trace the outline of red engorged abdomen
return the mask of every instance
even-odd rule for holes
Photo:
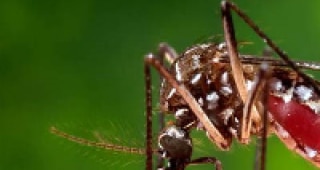
[[[268,108],[277,123],[278,122],[291,136],[291,137],[297,141],[297,143],[302,144],[311,148],[315,150],[320,151],[320,115],[318,115],[311,109],[307,106],[299,103],[295,101],[292,101],[285,103],[282,98],[273,95],[269,95],[268,102]]]

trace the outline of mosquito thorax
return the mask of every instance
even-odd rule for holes
[[[240,117],[243,108],[243,104],[239,96],[231,71],[230,63],[220,62],[221,58],[228,55],[225,43],[216,44],[212,43],[208,44],[204,44],[196,45],[188,49],[179,56],[172,64],[170,69],[171,73],[177,81],[185,85],[207,114],[209,118],[224,136],[227,139],[231,140],[232,136],[238,136]],[[164,80],[162,83],[160,94],[161,94],[160,100],[161,108],[164,112],[175,114],[177,126],[185,128],[194,127],[199,129],[203,129],[202,124],[197,119],[190,108],[178,93],[175,88],[173,88]],[[243,65],[247,81],[246,82],[249,89],[251,88],[255,72],[258,67],[249,65]]]

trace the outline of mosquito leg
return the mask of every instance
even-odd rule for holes
[[[228,51],[230,58],[230,62],[236,85],[242,100],[246,101],[248,93],[247,94],[247,89],[245,85],[245,81],[243,73],[243,71],[241,63],[239,59],[239,56],[237,48],[237,43],[233,24],[232,17],[229,6],[229,4],[224,1],[222,2],[221,9],[223,26],[225,39],[227,46]]]
[[[160,44],[159,44],[157,57],[162,65],[165,66],[164,61],[165,60],[170,66],[178,56],[178,55],[174,49],[167,44],[166,43],[162,43]],[[160,111],[158,115],[158,124],[159,133],[164,127],[164,113]],[[160,156],[158,156],[157,159],[157,167],[160,168],[164,166],[164,158]],[[158,87],[161,87],[162,80],[162,76],[160,76],[160,83]]]
[[[262,117],[263,121],[262,133],[261,134],[261,139],[258,139],[257,144],[256,158],[255,165],[255,170],[264,170],[265,168],[266,149],[267,145],[266,143],[267,141],[268,116],[267,109],[267,102],[268,92],[268,87],[267,83],[270,77],[271,71],[267,69],[269,68],[267,64],[263,63],[258,73],[255,81],[256,83],[252,89],[252,90],[248,97],[248,101],[245,104],[244,108],[244,112],[250,113],[253,105],[255,101],[260,101],[256,99],[260,94],[262,95],[262,99],[261,100],[264,105],[263,113]],[[247,120],[251,117],[246,117]],[[246,115],[250,115],[248,114],[243,114]],[[263,93],[260,92],[263,91]]]
[[[232,17],[230,9],[230,3],[227,1],[222,1],[221,6],[222,19],[225,38],[230,58],[230,62],[232,70],[232,72],[235,82],[236,85],[241,98],[244,103],[247,101],[248,95],[248,91],[246,85],[241,62],[240,62],[237,48],[237,44],[233,23]],[[261,121],[259,121],[260,117],[258,113],[255,105],[253,105],[252,108],[252,113],[250,112],[245,112],[241,121],[241,130],[239,138],[241,143],[248,143],[249,141],[250,131],[253,119],[257,124]],[[245,118],[250,117],[247,119]]]
[[[262,135],[262,137],[256,139],[255,159],[254,164],[254,170],[258,170],[262,169],[262,164],[266,164],[261,162],[263,159],[265,163],[265,158],[262,158],[262,150],[265,150],[264,153],[266,156],[266,149],[267,143],[266,145],[267,137],[267,131],[264,130],[268,128],[264,128],[263,131],[261,135]],[[273,51],[272,50],[269,46],[267,46],[263,49],[262,56],[270,57],[271,58],[273,57],[272,54]],[[269,117],[263,117],[264,123],[263,121],[263,127],[267,127],[268,123],[267,125],[268,122],[265,122],[268,118]],[[266,97],[264,102],[263,100],[262,103],[267,103],[267,99]],[[263,115],[267,115],[267,112],[265,111],[264,110]],[[268,91],[267,87],[265,87],[264,91]],[[265,149],[262,149],[263,148]]]
[[[268,125],[269,124],[268,115],[268,109],[266,105],[268,102],[268,94],[270,93],[263,93],[262,100],[263,103],[265,103],[265,107],[263,109],[263,126],[261,140],[261,162],[260,164],[261,170],[265,170],[266,165],[266,161],[267,143]],[[269,90],[269,86],[267,85],[270,77],[270,72],[264,72],[266,77],[266,84],[264,88],[264,90],[268,92]],[[262,70],[265,71],[267,70]]]
[[[184,85],[177,82],[175,78],[171,75],[163,65],[161,65],[160,61],[155,58],[152,54],[150,54],[145,57],[144,63],[145,61],[145,70],[148,70],[146,75],[148,75],[145,77],[150,77],[150,66],[154,67],[164,79],[166,79],[171,86],[177,90],[177,91],[182,97],[190,107],[191,109],[207,131],[210,136],[215,142],[217,146],[221,149],[226,149],[230,146],[230,142],[226,140],[218,130],[212,123],[207,116],[201,107],[188,90]],[[150,83],[146,83],[146,85],[150,87]]]
[[[192,165],[203,164],[207,164],[209,163],[214,165],[215,166],[215,170],[222,170],[222,166],[220,161],[214,157],[200,157],[202,158],[198,158],[193,160],[186,165],[187,166]]]
[[[167,44],[166,43],[162,43],[159,45],[158,54],[159,59],[163,61],[164,59],[171,65],[175,60],[178,56],[177,52],[171,47]]]
[[[261,153],[262,143],[262,139],[257,137],[256,140],[255,148],[254,163],[254,168],[252,169],[257,170],[261,170]]]
[[[269,46],[265,46],[262,52],[262,56],[264,56],[264,57],[272,59],[273,57],[273,51]]]
[[[159,43],[158,53],[157,57],[160,62],[161,65],[165,66],[164,61],[165,60],[171,65],[178,56],[178,55],[174,49],[167,44],[165,43],[161,43],[160,45]],[[159,126],[160,132],[164,127],[164,114],[160,112],[159,117]],[[163,83],[162,82],[162,78],[160,75],[160,83]],[[159,87],[161,87],[161,84],[160,85]]]
[[[320,95],[320,88],[315,81],[310,77],[301,71],[297,65],[292,61],[289,59],[288,55],[284,52],[267,36],[251,19],[233,3],[228,1],[222,1],[223,6],[225,6],[229,9],[228,11],[230,14],[229,10],[231,9],[235,12],[236,12],[238,16],[244,20],[254,31],[257,35],[263,39],[266,44],[276,52],[279,56],[281,58],[286,62],[288,66],[289,66],[301,76],[306,82],[311,84],[315,90],[318,95]]]
[[[153,160],[152,139],[152,98],[151,79],[151,73],[150,68],[149,66],[145,64],[144,66],[145,82],[145,90],[146,114],[146,170],[152,170],[153,166]]]

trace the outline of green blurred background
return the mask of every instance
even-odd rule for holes
[[[82,136],[90,135],[95,130],[121,139],[109,139],[125,144],[143,146],[144,117],[143,54],[154,52],[160,42],[168,42],[180,52],[204,37],[222,34],[219,0],[185,1],[157,0],[140,0],[134,1],[112,0],[105,1],[93,0],[50,0],[46,1],[34,0],[1,0],[0,6],[0,170],[82,170],[93,169],[97,170],[116,169],[144,169],[144,157],[103,151],[74,144],[49,133],[49,127],[53,125],[60,127],[64,130]],[[293,58],[302,60],[319,61],[320,13],[320,1],[312,0],[305,3],[287,0],[243,0],[235,2],[250,16]],[[247,146],[235,145],[230,152],[220,152],[209,142],[199,137],[196,141],[203,141],[196,155],[214,155],[222,161],[225,170],[242,169],[252,169],[253,161],[254,144]],[[315,169],[312,165],[287,149],[276,137],[269,139],[267,169],[289,169],[294,170]],[[260,54],[264,46],[261,40],[244,24],[235,17],[238,40],[254,42],[246,46],[241,51],[252,54]],[[213,169],[212,166],[196,166],[188,169]]]

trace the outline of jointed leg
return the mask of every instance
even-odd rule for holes
[[[146,115],[146,158],[146,170],[152,170],[153,168],[153,159],[152,138],[152,97],[151,78],[151,73],[150,68],[149,66],[145,64],[144,66],[145,82],[145,89]]]
[[[226,140],[218,130],[212,123],[207,116],[201,107],[188,90],[184,85],[179,83],[175,79],[157,59],[151,54],[149,54],[145,59],[145,67],[149,67],[151,66],[155,68],[163,78],[165,78],[170,85],[178,91],[178,92],[188,104],[199,120],[202,123],[212,139],[214,140],[218,147],[222,149],[226,149],[229,145],[228,141]]]
[[[227,45],[228,51],[230,58],[230,62],[232,70],[232,72],[235,82],[236,85],[241,98],[244,103],[248,100],[248,90],[246,86],[245,80],[242,67],[237,48],[237,44],[232,18],[231,11],[231,4],[227,1],[222,1],[221,7],[223,26],[224,29],[225,39]],[[243,112],[243,117],[241,121],[241,130],[239,138],[241,143],[248,143],[249,141],[251,125],[252,125],[252,120],[255,120],[256,123],[259,123],[260,117],[258,113],[255,105],[252,105],[252,111],[248,112]]]
[[[264,104],[262,117],[263,123],[261,137],[257,142],[257,147],[255,165],[255,170],[263,170],[265,169],[265,165],[267,141],[268,118],[267,100],[268,96],[268,87],[267,83],[270,77],[271,71],[267,69],[269,68],[267,64],[263,63],[258,73],[255,81],[256,83],[253,88],[249,96],[248,100],[245,104],[244,108],[244,112],[251,112],[252,107],[255,101],[260,101]],[[258,98],[260,94],[261,100],[257,100],[257,96]]]
[[[165,67],[165,63],[163,62],[167,62],[170,66],[178,56],[178,55],[174,49],[167,44],[165,43],[160,43],[159,45],[158,52],[157,56],[156,56],[161,64],[162,65]],[[164,113],[163,113],[160,111],[158,115],[158,121],[159,127],[158,125],[159,131],[157,132],[161,132],[164,128],[165,124],[164,119]],[[164,167],[164,158],[160,156],[158,156],[157,159],[157,167],[158,169],[162,167]],[[161,87],[161,84],[163,80],[162,76],[160,76],[159,87]]]
[[[145,82],[145,88],[146,95],[145,93],[146,107],[146,169],[148,170],[152,170],[153,166],[153,151],[152,146],[153,148],[152,142],[153,138],[152,137],[152,94],[151,81],[151,77],[150,66],[149,65],[146,61],[144,66]],[[159,45],[159,49],[158,60],[162,66],[165,58],[169,63],[170,64],[174,61],[177,56],[176,52],[170,47],[166,44],[163,43]],[[164,117],[163,113],[159,113],[159,127],[161,131],[164,127]],[[163,160],[162,158],[158,158],[158,167],[162,167],[163,165]],[[162,80],[162,78],[160,78],[160,83]]]
[[[300,70],[294,62],[289,59],[288,55],[284,52],[257,26],[250,18],[233,3],[228,1],[222,1],[222,6],[226,6],[229,10],[228,10],[229,12],[231,8],[234,12],[236,12],[238,16],[246,22],[254,31],[257,35],[263,39],[265,43],[279,55],[279,57],[283,59],[288,65],[290,67],[295,71],[307,82],[311,84],[314,88],[317,94],[320,95],[320,88],[314,80]]]
[[[165,61],[169,63],[170,66],[173,63],[178,56],[178,55],[174,49],[167,44],[165,43],[161,43],[159,46],[158,53],[157,57],[158,57],[160,61],[167,60]]]
[[[222,166],[220,161],[213,157],[200,157],[202,158],[198,158],[193,160],[186,165],[187,166],[191,165],[204,164],[210,163],[214,165],[215,166],[215,170],[222,170]]]
[[[263,109],[263,126],[261,140],[261,160],[260,164],[261,170],[265,170],[266,162],[267,143],[268,127],[269,122],[268,117],[268,109],[267,105],[268,101],[268,93],[264,93],[262,97],[262,101],[265,105],[265,107]],[[263,70],[265,74],[260,76],[265,77],[265,83],[264,90],[268,92],[269,91],[268,80],[269,82],[270,72]]]
[[[237,44],[232,18],[231,12],[229,6],[229,4],[225,1],[223,1],[221,7],[222,18],[224,33],[225,39],[227,46],[228,51],[230,58],[230,62],[232,70],[232,74],[234,75],[234,79],[239,93],[242,100],[246,101],[248,94],[247,89],[245,85],[245,80],[242,67],[237,48]]]

